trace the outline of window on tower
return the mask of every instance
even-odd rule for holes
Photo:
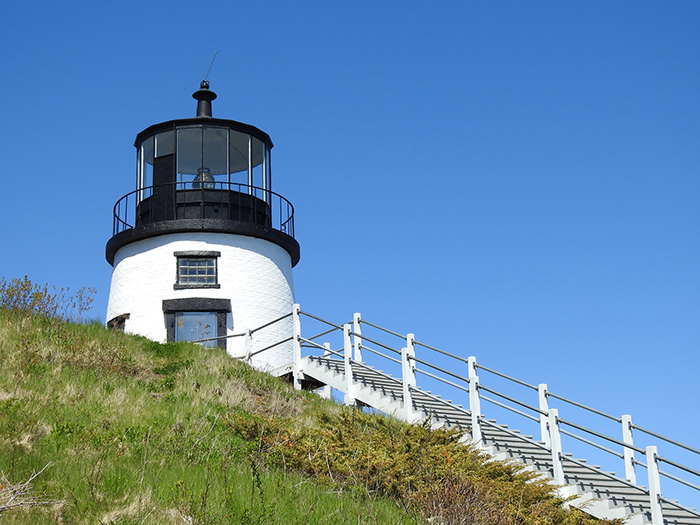
[[[216,258],[211,257],[178,257],[178,284],[185,285],[193,285],[216,284]]]
[[[215,347],[226,348],[227,319],[231,316],[231,303],[229,299],[206,298],[200,297],[189,297],[191,298],[171,299],[162,301],[167,333],[167,341],[188,341],[199,342],[206,347]]]
[[[220,252],[197,251],[174,252],[177,263],[175,289],[206,288],[220,288],[218,281],[218,267],[217,262]]]

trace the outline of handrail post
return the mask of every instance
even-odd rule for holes
[[[246,329],[244,338],[245,360],[246,363],[250,364],[250,358],[252,351],[252,334],[250,329]]]
[[[469,397],[471,417],[471,423],[472,427],[471,431],[472,441],[475,443],[481,442],[483,436],[482,436],[480,420],[481,415],[479,389],[479,379],[476,373],[476,357],[470,356],[468,359],[468,367]]]
[[[549,410],[548,421],[553,467],[553,475],[555,483],[559,485],[565,485],[565,480],[563,466],[562,455],[561,436],[559,431],[558,414],[558,410],[553,408]]]
[[[631,415],[622,415],[621,417],[623,440],[625,444],[630,445],[630,447],[623,447],[623,453],[626,479],[632,483],[636,484],[635,460],[634,457],[633,441],[632,424]]]
[[[354,356],[355,361],[359,362],[363,362],[362,357],[361,349],[362,341],[360,336],[361,334],[361,314],[356,312],[353,316],[353,331],[355,335],[353,336]]]
[[[322,389],[321,396],[322,397],[329,400],[332,399],[332,390],[329,385],[325,385]],[[329,357],[331,354],[331,345],[329,342],[323,343],[324,351],[323,357]]]
[[[646,459],[648,478],[650,502],[650,506],[652,518],[652,525],[663,525],[663,516],[660,499],[661,495],[660,486],[660,478],[658,466],[657,451],[657,446],[646,446]]]
[[[540,413],[539,420],[540,418],[541,440],[547,448],[551,447],[550,435],[548,429],[548,417],[549,409],[547,384],[541,382],[538,386],[539,407]]]
[[[301,368],[301,360],[302,356],[301,351],[301,333],[300,310],[300,304],[294,304],[292,312],[293,326],[293,339],[292,343],[293,349],[293,382],[295,390],[301,390],[302,387],[301,378],[302,373]]]
[[[406,339],[407,346],[401,349],[402,367],[402,380],[403,392],[404,414],[405,420],[409,423],[413,423],[415,419],[415,414],[413,410],[413,402],[411,388],[416,386],[415,360],[415,339],[414,334],[407,334]]]
[[[347,323],[343,325],[344,360],[344,368],[346,384],[346,392],[344,398],[345,405],[355,405],[354,386],[352,367],[352,348],[350,332],[351,330],[351,325]]]

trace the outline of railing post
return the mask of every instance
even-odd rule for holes
[[[646,446],[646,458],[650,500],[650,506],[652,518],[652,525],[663,525],[663,516],[660,499],[661,494],[660,487],[660,478],[658,466],[657,451],[657,446]]]
[[[252,334],[250,329],[246,329],[244,337],[245,360],[246,363],[250,364],[250,358],[252,351]]]
[[[476,371],[476,357],[472,356],[468,358],[469,395],[471,418],[471,435],[473,443],[477,443],[482,440],[482,436],[480,420],[481,415],[479,389],[479,380]]]
[[[301,360],[302,356],[301,351],[301,334],[300,311],[300,304],[294,304],[292,313],[293,325],[293,339],[292,343],[293,349],[292,348],[293,356],[293,378],[294,388],[297,390],[301,390],[302,386],[301,381],[301,377],[302,373],[301,368]]]
[[[321,396],[322,397],[329,400],[332,399],[332,390],[329,385],[325,385],[322,389]],[[329,357],[331,354],[331,345],[329,342],[323,343],[324,351],[323,357]]]
[[[355,405],[354,387],[354,383],[352,369],[352,348],[350,332],[351,330],[351,325],[347,322],[343,327],[344,357],[344,368],[346,383],[346,392],[344,398],[345,405]]]
[[[361,347],[361,317],[360,313],[355,313],[353,317],[353,331],[355,335],[353,336],[354,356],[355,361],[359,362],[363,362],[362,358]]]
[[[555,483],[559,485],[565,485],[565,480],[563,468],[562,453],[561,438],[559,430],[558,417],[558,410],[553,408],[549,410],[548,421],[548,425],[550,437],[551,448],[553,467],[553,475]]]
[[[624,415],[621,417],[623,440],[624,443],[630,445],[630,447],[624,447],[623,452],[626,479],[632,483],[636,484],[635,460],[634,457],[634,449],[630,448],[633,444],[633,439],[631,415]]]
[[[543,383],[538,385],[539,409],[541,411],[539,415],[541,432],[541,440],[548,448],[551,447],[551,442],[548,427],[548,419],[549,407],[547,395],[548,394],[547,385]]]
[[[415,414],[413,410],[413,404],[411,388],[416,386],[415,362],[414,363],[415,353],[415,339],[414,334],[407,334],[406,339],[407,346],[401,349],[402,369],[402,380],[403,392],[404,414],[405,420],[409,423],[413,423],[415,419]]]

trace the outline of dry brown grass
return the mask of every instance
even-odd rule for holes
[[[450,476],[428,487],[420,489],[414,496],[414,505],[428,524],[443,525],[517,525],[517,510],[515,517],[502,503],[488,487],[482,483],[468,479],[459,480]]]
[[[148,517],[159,508],[159,504],[154,500],[152,492],[149,488],[137,493],[128,495],[125,499],[123,505],[110,511],[102,516],[99,523],[111,524],[115,524],[126,521],[133,523],[140,523],[145,522]],[[171,509],[164,512],[159,512],[159,523],[166,525],[172,525],[189,524],[192,522],[175,509]]]

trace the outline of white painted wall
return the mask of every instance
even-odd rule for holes
[[[253,237],[220,233],[181,233],[163,235],[131,243],[118,250],[115,256],[107,314],[107,320],[123,314],[131,314],[125,325],[126,332],[144,336],[155,341],[165,342],[167,335],[162,300],[198,297],[230,299],[232,311],[227,321],[227,334],[243,333],[291,312],[294,301],[291,258],[284,249],[273,243]],[[219,289],[195,289],[175,290],[176,270],[176,258],[174,252],[192,250],[220,251],[221,255],[218,259],[218,275]],[[292,362],[292,343],[286,343],[253,357],[251,364],[257,368],[270,370]],[[253,352],[292,335],[292,319],[288,318],[253,335]],[[235,357],[245,356],[244,337],[236,337],[227,339],[227,352]]]

